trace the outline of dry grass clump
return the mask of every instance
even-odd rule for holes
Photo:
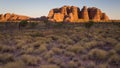
[[[118,54],[114,54],[116,55],[111,56],[108,61],[109,64],[111,65],[120,66],[120,56]]]
[[[120,54],[120,43],[118,43],[114,48],[116,52]]]
[[[37,65],[40,61],[41,60],[40,57],[29,55],[22,55],[20,58],[25,64],[30,65]]]
[[[46,65],[41,65],[40,68],[60,68],[60,67],[54,64],[50,64]]]
[[[94,62],[90,62],[83,67],[87,68],[95,68],[96,64]]]
[[[53,47],[51,50],[56,54],[62,54],[63,50],[57,47]]]
[[[40,45],[39,50],[40,52],[44,52],[47,51],[47,46],[45,44],[41,44],[43,45]]]
[[[119,60],[120,54],[120,45],[119,43],[120,39],[119,37],[120,31],[119,27],[113,26],[112,24],[98,23],[94,23],[94,25],[89,29],[85,28],[85,24],[73,24],[69,23],[68,25],[66,22],[64,26],[63,23],[61,27],[59,24],[59,27],[53,27],[56,26],[54,23],[48,27],[44,26],[46,25],[41,25],[41,23],[38,23],[38,25],[34,27],[35,24],[31,23],[33,27],[27,27],[31,25],[30,24],[25,28],[21,29],[23,30],[11,29],[4,30],[4,28],[0,28],[1,32],[0,33],[0,68],[120,68],[120,58]]]
[[[54,54],[55,53],[51,50],[49,51],[44,53],[43,57],[46,59],[47,59],[51,58]]]
[[[36,32],[29,35],[32,37],[44,37],[45,35],[44,34],[39,32]]]
[[[110,46],[111,44],[111,47],[115,46],[118,42],[115,38],[111,38],[109,37],[105,39],[105,42]]]
[[[14,55],[9,53],[4,53],[0,54],[0,63],[6,63],[12,61],[14,61]]]
[[[108,68],[108,64],[100,64],[99,63],[98,68]]]
[[[52,57],[47,60],[49,64],[50,63],[60,65],[62,62],[62,60],[58,57]]]
[[[33,54],[38,54],[46,52],[48,49],[47,48],[47,44],[34,44],[36,45],[32,45],[31,47],[33,50]]]
[[[109,57],[114,55],[118,53],[113,49],[111,49],[108,53]]]
[[[15,48],[16,47],[4,45],[0,45],[0,52],[4,52],[2,53],[7,52],[14,52]]]
[[[78,67],[77,63],[76,63],[73,61],[69,61],[67,65],[68,65],[68,68],[77,68]]]
[[[15,62],[10,62],[6,64],[3,66],[1,67],[4,68],[26,68],[25,64],[23,64],[25,63],[21,61],[17,61]]]
[[[97,46],[97,41],[94,40],[86,43],[85,44],[83,47],[87,49],[91,49]]]
[[[65,56],[70,57],[74,57],[76,54],[73,52],[69,51],[65,51],[64,54]]]
[[[83,53],[84,51],[84,47],[76,45],[72,45],[74,46],[69,46],[68,45],[67,50],[75,53]]]
[[[105,60],[107,58],[107,54],[109,54],[105,51],[100,49],[94,48],[96,49],[92,49],[88,54],[89,58],[95,60]]]
[[[61,68],[66,68],[67,66],[65,62],[63,62],[59,65],[60,67]]]

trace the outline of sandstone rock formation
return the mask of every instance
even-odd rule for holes
[[[64,6],[60,8],[56,8],[51,10],[50,11],[48,15],[48,20],[55,22],[64,22],[62,21],[67,22],[76,22],[80,19],[81,20],[90,21],[88,20],[98,21],[102,21],[100,20],[107,21],[109,20],[109,17],[99,9],[95,7],[89,8],[88,9],[85,5],[81,10],[77,7],[75,6]]]
[[[7,21],[17,21],[24,20],[28,20],[29,18],[29,17],[21,15],[13,14],[7,13],[5,14],[0,14],[0,22]]]
[[[80,13],[81,17],[81,19],[87,20],[88,22],[89,18],[88,11],[86,6],[85,5],[81,11],[81,15]]]

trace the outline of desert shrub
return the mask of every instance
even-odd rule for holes
[[[13,52],[15,49],[15,47],[8,46],[4,45],[0,45],[0,52]]]
[[[26,55],[22,55],[20,58],[25,64],[30,65],[37,65],[38,63],[38,61],[39,63],[41,59],[40,58],[40,57],[30,55],[24,54]]]
[[[118,54],[114,54],[116,55],[113,55],[109,58],[108,63],[111,65],[115,65],[116,66],[120,65],[120,57],[119,59],[120,56]]]
[[[85,23],[85,27],[88,28],[92,27],[94,24],[94,22],[92,21],[87,22],[89,23]]]
[[[26,27],[28,23],[26,20],[22,20],[19,24],[19,29],[22,27]]]
[[[4,54],[0,54],[0,61],[1,63],[5,63],[16,60],[14,59],[14,55],[9,53],[2,53]]]
[[[46,27],[50,27],[51,26],[51,22],[47,21],[49,20],[44,20],[44,22],[46,26]]]
[[[73,61],[69,61],[68,64],[68,68],[77,68],[78,65]]]
[[[92,49],[88,54],[89,58],[95,60],[105,60],[107,58],[107,54],[109,54],[105,51],[100,49],[94,48],[96,49]]]
[[[116,52],[120,54],[120,43],[118,43],[114,48]]]
[[[72,46],[68,46],[67,50],[75,53],[83,53],[84,52],[84,48],[82,46],[74,45]]]
[[[57,23],[53,26],[56,28],[64,27],[62,26],[64,25],[63,22],[58,22],[60,23]]]
[[[60,67],[54,64],[51,64],[47,65],[41,65],[40,68],[60,68]]]
[[[30,25],[30,27],[34,28],[35,27],[39,24],[35,22],[31,22]]]
[[[2,68],[26,68],[25,64],[23,64],[25,63],[21,61],[17,61],[15,62],[10,62],[4,65]]]

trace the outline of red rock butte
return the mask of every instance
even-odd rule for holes
[[[0,20],[1,22],[6,21],[18,21],[30,19],[28,18],[30,17],[21,15],[13,14],[7,13],[5,14],[0,14]]]
[[[92,7],[88,8],[85,6],[80,10],[81,9],[75,6],[64,6],[60,8],[55,8],[50,10],[48,15],[48,19],[49,21],[58,22],[76,22],[80,20],[88,21],[92,20],[93,21],[108,21],[109,19],[109,17],[99,9],[95,7]]]

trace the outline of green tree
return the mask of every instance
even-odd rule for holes
[[[94,25],[94,21],[90,20],[89,22],[85,23],[85,27],[89,29],[90,28]]]
[[[26,20],[22,20],[19,24],[19,29],[21,29],[21,27],[26,27],[28,23]]]

